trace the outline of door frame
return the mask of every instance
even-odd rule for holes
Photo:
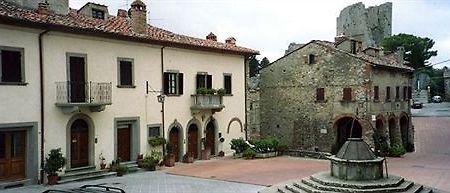
[[[0,131],[11,131],[26,130],[26,149],[25,172],[25,178],[27,179],[25,183],[27,185],[31,184],[35,184],[38,182],[39,166],[39,156],[38,151],[39,153],[38,134],[38,122],[23,122],[19,123],[0,123]],[[1,190],[1,184],[0,187]]]
[[[175,160],[178,161],[182,161],[183,155],[184,155],[185,143],[184,136],[185,132],[181,124],[176,120],[171,124],[170,124],[168,128],[169,128],[167,132],[166,141],[170,142],[170,131],[175,127],[177,127],[179,131],[178,132],[178,138],[179,156],[179,160]]]
[[[212,116],[208,118],[203,126],[203,134],[202,134],[206,141],[207,126],[210,122],[211,123],[214,125],[214,150],[215,154],[212,154],[212,151],[211,154],[212,155],[217,155],[218,153],[218,138],[219,128],[217,122],[217,120],[213,117]]]
[[[95,128],[93,120],[87,115],[86,114],[78,113],[80,114],[73,115],[67,123],[66,130],[66,159],[67,157],[66,169],[71,169],[71,139],[71,127],[74,122],[79,119],[81,119],[87,123],[88,125],[88,133],[89,137],[88,140],[89,142],[88,147],[89,151],[88,156],[88,166],[92,166],[95,165],[95,155],[94,157],[95,151]]]
[[[197,127],[197,139],[198,137],[197,146],[197,151],[198,153],[197,158],[200,159],[201,157],[201,152],[202,144],[201,140],[202,136],[202,131],[201,122],[197,119],[194,117],[188,122],[186,132],[185,134],[187,143],[186,144],[186,152],[188,152],[188,146],[189,140],[188,139],[189,129],[191,125],[196,125]]]
[[[117,137],[118,129],[120,126],[127,125],[131,125],[130,132],[131,132],[130,145],[131,149],[130,150],[130,161],[136,161],[137,157],[140,153],[140,117],[117,117],[119,118],[114,118],[114,139],[113,143],[114,147],[114,159],[117,159],[118,153],[118,146]]]

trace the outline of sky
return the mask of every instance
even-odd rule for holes
[[[205,38],[211,31],[218,37],[218,41],[224,42],[227,37],[235,37],[237,45],[259,50],[261,55],[257,58],[267,57],[270,61],[274,61],[283,55],[288,46],[291,42],[304,43],[314,40],[324,40],[333,41],[336,34],[336,19],[343,8],[358,2],[363,2],[367,7],[381,4],[389,1],[377,0],[237,0],[141,0],[147,4],[148,18],[150,24],[173,32],[199,38]],[[392,34],[405,33],[423,37],[428,37],[436,41],[433,50],[438,50],[438,56],[432,58],[429,62],[437,68],[450,67],[450,62],[436,64],[450,59],[450,1],[446,0],[393,0],[393,9]],[[71,8],[78,9],[88,2],[93,2],[109,6],[109,15],[117,15],[117,9],[127,9],[134,0],[69,0]]]

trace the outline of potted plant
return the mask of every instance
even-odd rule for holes
[[[173,167],[175,164],[175,155],[173,154],[172,145],[173,144],[168,143],[166,146],[166,153],[167,153],[165,157],[165,166],[169,167]]]
[[[224,88],[221,88],[217,90],[217,94],[221,96],[225,95],[226,91]]]
[[[103,170],[107,167],[106,166],[105,160],[106,160],[102,154],[101,152],[99,156],[100,164],[100,169]]]
[[[196,90],[197,95],[198,94],[203,95],[208,94],[208,89],[203,87],[199,88]]]
[[[49,185],[53,185],[57,183],[58,177],[57,172],[62,170],[61,169],[66,165],[66,160],[63,156],[61,152],[61,148],[56,148],[58,149],[52,149],[48,155],[45,159],[45,162],[43,170],[47,173],[48,183]]]
[[[194,155],[193,157],[192,153],[186,153],[183,157],[183,162],[186,163],[193,163],[194,161]]]
[[[162,145],[166,144],[166,139],[162,137],[158,136],[154,137],[150,137],[148,140],[148,143],[153,147],[161,146]]]
[[[112,162],[111,165],[111,170],[117,173],[115,174],[120,177],[121,176],[122,176],[126,173],[128,172],[128,167],[125,166],[121,164],[121,160],[120,159],[116,159],[118,160]]]
[[[139,154],[137,157],[137,161],[136,159],[138,167],[141,168],[142,168],[142,161],[144,158],[143,154]]]
[[[142,161],[142,168],[143,168],[149,171],[154,171],[156,170],[156,166],[158,163],[160,161],[151,156],[146,155]]]

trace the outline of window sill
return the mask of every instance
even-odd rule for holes
[[[178,97],[182,95],[183,94],[165,94],[165,96],[170,97]]]
[[[117,85],[117,88],[136,88],[136,86],[132,85]]]
[[[24,86],[28,85],[28,83],[24,82],[0,82],[0,85],[11,86]]]

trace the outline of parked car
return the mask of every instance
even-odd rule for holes
[[[432,102],[437,103],[441,103],[442,101],[442,100],[441,96],[433,96],[432,98]]]
[[[423,107],[423,103],[418,101],[413,101],[413,103],[411,107],[414,109],[421,109]]]

